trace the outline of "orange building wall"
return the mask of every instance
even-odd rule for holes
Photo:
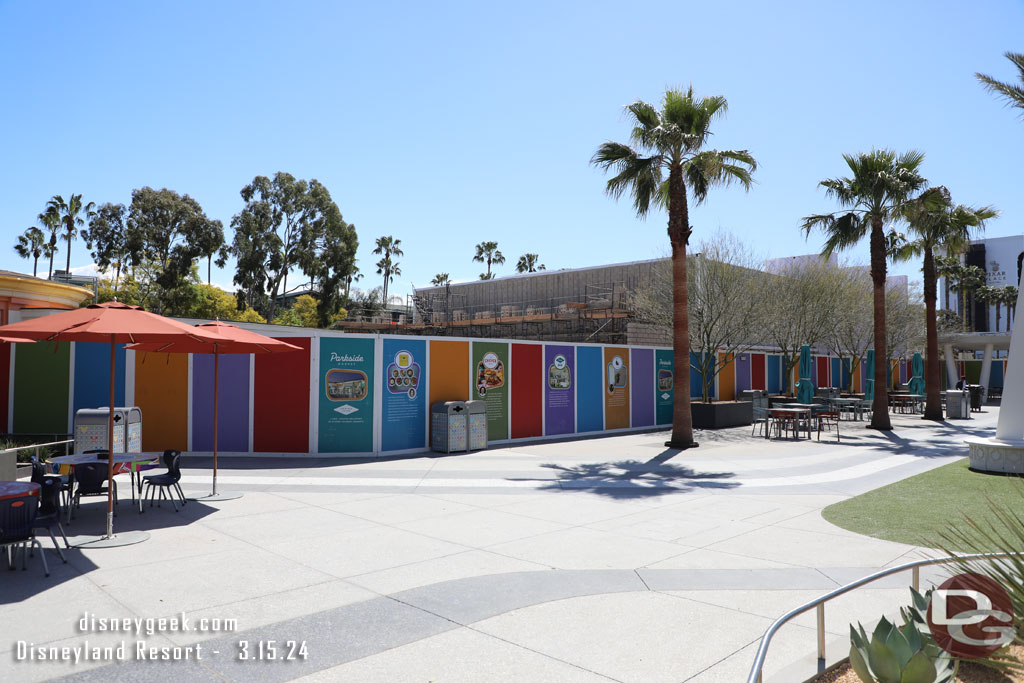
[[[719,400],[724,401],[730,401],[735,400],[735,363],[731,362],[723,368],[717,377]],[[726,354],[718,354],[721,363],[725,360]],[[728,357],[732,357],[731,353]]]
[[[135,405],[142,409],[143,421],[143,451],[160,451],[168,449],[188,450],[188,354],[170,354],[137,352],[135,356]]]

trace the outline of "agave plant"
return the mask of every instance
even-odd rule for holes
[[[864,683],[950,683],[956,679],[957,661],[939,647],[927,633],[922,633],[913,618],[906,620],[901,629],[883,617],[879,622],[870,639],[862,625],[851,626],[851,639],[850,662],[852,668]]]

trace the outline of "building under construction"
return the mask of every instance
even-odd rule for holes
[[[527,273],[486,280],[415,289],[405,313],[397,316],[389,312],[370,319],[352,319],[337,324],[339,328],[354,331],[404,333],[421,335],[635,344],[671,344],[671,330],[637,321],[631,303],[635,292],[658,281],[654,270],[665,267],[666,258],[574,269]]]

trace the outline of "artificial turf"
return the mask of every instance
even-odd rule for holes
[[[972,550],[960,543],[952,543],[941,536],[951,523],[962,529],[967,527],[965,516],[985,527],[996,520],[989,504],[997,505],[1024,517],[1024,480],[1018,477],[973,472],[968,467],[968,458],[958,461],[877,489],[827,507],[821,512],[827,521],[848,530],[874,537],[908,544],[962,551]]]

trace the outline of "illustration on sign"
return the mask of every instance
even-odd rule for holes
[[[498,388],[504,386],[504,366],[495,352],[487,352],[477,365],[476,380],[476,387],[478,396],[484,397],[489,390]]]
[[[552,364],[548,367],[548,384],[551,389],[558,390],[568,390],[572,387],[571,371],[568,365],[566,358],[563,354],[559,354],[554,357]]]
[[[669,391],[673,389],[673,374],[672,370],[662,369],[658,369],[658,391]]]
[[[359,401],[366,397],[367,389],[367,379],[366,374],[360,371],[340,369],[332,369],[327,372],[326,377],[327,396],[330,401]]]
[[[628,369],[620,356],[616,355],[607,366],[607,373],[608,393],[613,394],[616,388],[623,388],[627,386],[627,379]]]
[[[413,354],[407,350],[403,349],[396,354],[393,361],[386,369],[387,385],[388,391],[393,394],[406,394],[410,400],[416,398],[421,377],[421,369],[419,364],[414,362]]]

